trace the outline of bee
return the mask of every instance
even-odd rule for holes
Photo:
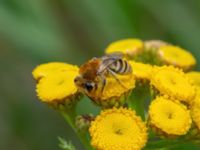
[[[102,57],[98,58],[96,58],[96,57],[90,60],[86,63],[81,66],[79,72],[79,76],[76,77],[74,81],[76,85],[80,90],[81,91],[90,97],[92,97],[96,94],[94,93],[103,93],[106,83],[106,77],[108,76],[112,76],[119,84],[125,88],[126,88],[123,84],[118,78],[117,75],[127,75],[131,73],[132,72],[132,68],[128,61],[124,60],[120,54],[109,54],[111,55],[106,55]]]

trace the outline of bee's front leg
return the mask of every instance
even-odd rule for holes
[[[106,85],[106,80],[104,76],[102,76],[102,83],[101,92],[102,94],[104,90]]]
[[[106,84],[106,80],[105,76],[101,75],[100,74],[98,81],[99,79],[98,83],[98,87],[97,94],[98,99],[100,99],[105,88]]]

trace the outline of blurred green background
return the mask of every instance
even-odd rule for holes
[[[38,101],[35,91],[35,84],[30,73],[34,67],[39,64],[51,61],[64,61],[70,63],[79,65],[91,57],[102,55],[107,44],[118,39],[133,37],[134,38],[140,38],[144,40],[159,39],[179,45],[189,50],[200,60],[200,0],[134,0],[0,0],[0,68],[1,66],[0,76],[0,150],[58,150],[57,143],[57,136],[61,136],[73,142],[78,149],[83,149],[75,134],[58,114],[54,111]],[[82,113],[86,110],[95,112],[96,108],[91,106],[89,102],[82,102],[78,110]],[[180,150],[192,149],[200,149],[193,145],[183,145]],[[199,64],[196,69],[200,68]]]

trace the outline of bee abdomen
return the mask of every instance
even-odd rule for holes
[[[118,59],[120,60],[115,61],[109,68],[113,71],[118,74],[128,74],[132,72],[132,68],[131,67],[127,61],[122,59]]]

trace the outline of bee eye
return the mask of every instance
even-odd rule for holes
[[[89,82],[85,83],[85,87],[89,93],[93,88],[93,84],[91,83],[87,83]]]

